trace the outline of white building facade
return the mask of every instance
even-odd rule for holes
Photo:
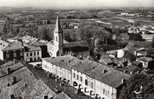
[[[82,65],[81,61],[85,62],[83,61],[85,60],[77,61],[79,60],[74,58],[69,58],[73,56],[59,56],[59,57],[53,58],[47,58],[42,60],[42,67],[44,70],[49,72],[59,77],[60,78],[68,80],[70,85],[77,89],[81,90],[84,94],[88,95],[94,98],[96,97],[99,99],[117,99],[117,87],[118,87],[122,84],[121,81],[123,79],[128,79],[129,77],[128,75],[124,74],[119,71],[110,69],[108,69],[108,72],[104,72],[100,73],[98,70],[100,69],[98,68],[104,68],[104,67],[100,65],[101,66],[96,65],[96,69],[95,70],[92,66],[91,71],[90,68],[88,67],[80,66],[78,65]],[[116,75],[117,79],[113,78],[114,79],[108,77],[110,77],[110,75],[113,75],[114,77],[114,73]],[[71,64],[71,61],[75,59],[76,60],[77,60],[76,63]],[[76,67],[78,68],[82,67],[82,68],[80,72],[80,69],[76,69]],[[84,67],[85,69],[85,74],[82,70]],[[114,84],[110,83],[112,82],[117,82]],[[99,73],[97,74],[95,76],[95,73]],[[108,81],[108,79],[112,80],[110,81]],[[57,59],[60,57],[60,59],[61,60]],[[90,71],[86,72],[88,70],[90,70]],[[105,68],[104,71],[106,68],[105,66]],[[114,72],[111,72],[112,71]],[[90,74],[91,73],[93,74]]]

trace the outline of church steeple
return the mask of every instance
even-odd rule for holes
[[[47,44],[48,52],[52,58],[53,57],[62,56],[63,54],[63,32],[60,24],[60,20],[59,19],[57,15],[57,17],[54,31],[53,32],[53,39],[52,43],[50,42]]]
[[[55,28],[54,32],[57,33],[63,33],[62,29],[60,24],[59,17],[57,16]]]
[[[61,27],[59,17],[57,16],[55,27],[54,32],[54,44],[57,45],[58,49],[58,54],[56,54],[61,56],[62,55],[63,47],[63,31]]]

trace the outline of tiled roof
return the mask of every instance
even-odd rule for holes
[[[23,49],[24,48],[21,42],[16,42],[16,41],[12,43],[10,43],[6,48],[2,49],[6,51],[8,50],[10,50]]]
[[[113,62],[111,58],[111,57],[108,56],[110,55],[102,55],[99,61],[100,63],[109,64],[107,63],[112,63]]]
[[[2,78],[0,78],[0,84],[1,82],[0,87],[1,91],[0,95],[0,99],[10,99],[6,96],[7,94],[9,98],[10,96],[8,95],[13,94],[16,96],[23,96],[21,97],[29,96],[29,99],[33,98],[38,99],[43,99],[43,97],[47,95],[50,98],[56,95],[56,93],[51,90],[43,81],[37,79],[33,76],[31,71],[25,67],[23,68],[22,68],[14,72],[13,73]],[[12,85],[8,86],[7,86],[9,82],[11,84],[12,81],[11,80],[12,77],[16,77],[17,81],[18,82]]]
[[[28,45],[29,46],[25,46],[25,51],[32,51],[41,50],[41,48],[36,46]]]
[[[31,45],[38,46],[47,45],[48,42],[44,42],[39,41],[31,43]]]
[[[137,58],[138,61],[142,61],[147,62],[154,60],[153,59],[149,57],[140,57],[142,58]]]
[[[116,70],[111,70],[113,71],[110,71],[101,76],[101,79],[100,80],[105,83],[115,88],[119,87],[122,83],[123,78],[124,79],[127,80],[131,77],[129,75],[120,71]]]
[[[66,69],[70,70],[73,69],[79,72],[83,73],[92,78],[105,83],[108,85],[109,85],[115,88],[119,86],[120,84],[121,86],[121,80],[124,79],[128,79],[129,77],[130,76],[122,72],[116,70],[112,70],[114,69],[107,67],[109,66],[103,65],[101,64],[93,61],[87,60],[80,60],[72,56],[66,55],[68,56],[61,56],[54,58],[47,58],[43,59],[57,66],[59,66]]]
[[[72,99],[70,97],[63,92],[62,92],[58,94],[52,99]]]
[[[53,64],[57,66],[59,66],[66,69],[70,70],[71,68],[71,64],[76,64],[78,62],[77,58],[73,57],[68,55],[68,56],[63,57],[65,56],[61,56],[53,58],[49,57],[51,58],[44,58],[42,59]]]
[[[5,76],[7,73],[8,75],[8,68],[10,68],[10,70],[16,70],[23,67],[23,64],[21,63],[15,63],[10,61],[0,66],[1,70],[0,68],[0,77]]]

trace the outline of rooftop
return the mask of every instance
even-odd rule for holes
[[[0,77],[4,76],[8,74],[8,69],[9,67],[11,71],[13,71],[19,69],[23,67],[23,64],[19,63],[15,63],[11,61],[10,61],[2,65],[0,65],[1,70],[0,68]]]
[[[62,92],[58,94],[53,98],[56,99],[71,99],[68,95],[63,92]]]
[[[15,42],[10,43],[8,46],[3,49],[3,50],[7,51],[8,50],[12,50],[23,49],[24,48],[21,42],[19,42],[15,41]]]
[[[29,46],[25,46],[25,51],[32,51],[41,50],[41,48],[36,46],[28,45]]]
[[[154,60],[153,59],[149,57],[141,57],[136,60],[147,62]]]
[[[67,55],[69,56],[61,56],[53,58],[49,57],[51,58],[43,58],[43,60],[44,60],[51,63],[66,69],[69,69],[70,71],[71,67],[70,65],[72,64],[76,64],[79,60],[77,58]]]
[[[27,67],[24,67],[4,77],[0,78],[0,84],[1,82],[0,87],[1,91],[0,95],[0,99],[9,99],[11,94],[12,94],[16,97],[24,97],[24,98],[28,96],[31,98],[33,98],[44,99],[42,98],[46,95],[50,98],[56,95],[55,92],[53,92],[46,84],[45,85],[43,81],[36,79],[32,73]],[[16,82],[15,83],[11,83],[14,82],[12,78],[14,77],[16,78]],[[8,85],[9,83],[9,87]]]
[[[113,70],[108,72],[102,76],[100,76],[100,80],[105,83],[115,88],[117,88],[122,84],[122,80],[125,80],[123,79],[127,80],[131,77],[127,74],[117,70]]]

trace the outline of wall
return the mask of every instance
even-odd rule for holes
[[[71,71],[64,68],[62,68],[58,66],[52,64],[44,60],[42,60],[42,68],[47,71],[62,78],[63,79],[69,80],[71,85],[71,80],[72,82],[71,77]]]
[[[77,89],[81,88],[81,91],[87,95],[88,95],[94,98],[96,95],[102,98],[103,99],[116,99],[117,90],[114,88],[95,79],[91,78],[83,73],[79,72],[75,70],[74,69],[70,70],[65,69],[58,66],[52,65],[51,63],[47,62],[44,60],[42,62],[42,68],[47,71],[56,75],[60,77],[65,78],[70,81],[71,86],[72,86]],[[74,81],[76,84],[77,82],[77,86],[73,86]],[[88,84],[85,83],[87,79],[88,83]],[[81,79],[82,77],[82,81]]]
[[[24,58],[23,53],[23,49],[17,49],[13,50],[3,51],[4,55],[4,60],[15,60],[13,59],[22,60]]]
[[[24,59],[26,62],[37,61],[42,58],[42,52],[39,50],[35,50],[37,51],[24,52]],[[39,53],[39,54],[38,55],[38,53]]]
[[[82,88],[81,89],[81,91],[85,93],[87,95],[89,95],[94,98],[96,95],[96,94],[100,97],[104,98],[105,99],[116,99],[116,89],[111,87],[112,86],[108,86],[108,85],[101,82],[92,78],[91,78],[88,76],[84,74],[72,69],[72,86],[73,86],[73,82],[76,82],[77,84],[77,86],[74,86],[76,89]],[[86,86],[85,81],[86,79],[88,82],[88,83]],[[82,77],[82,81],[81,82],[80,77]],[[75,73],[75,77],[74,75]]]

